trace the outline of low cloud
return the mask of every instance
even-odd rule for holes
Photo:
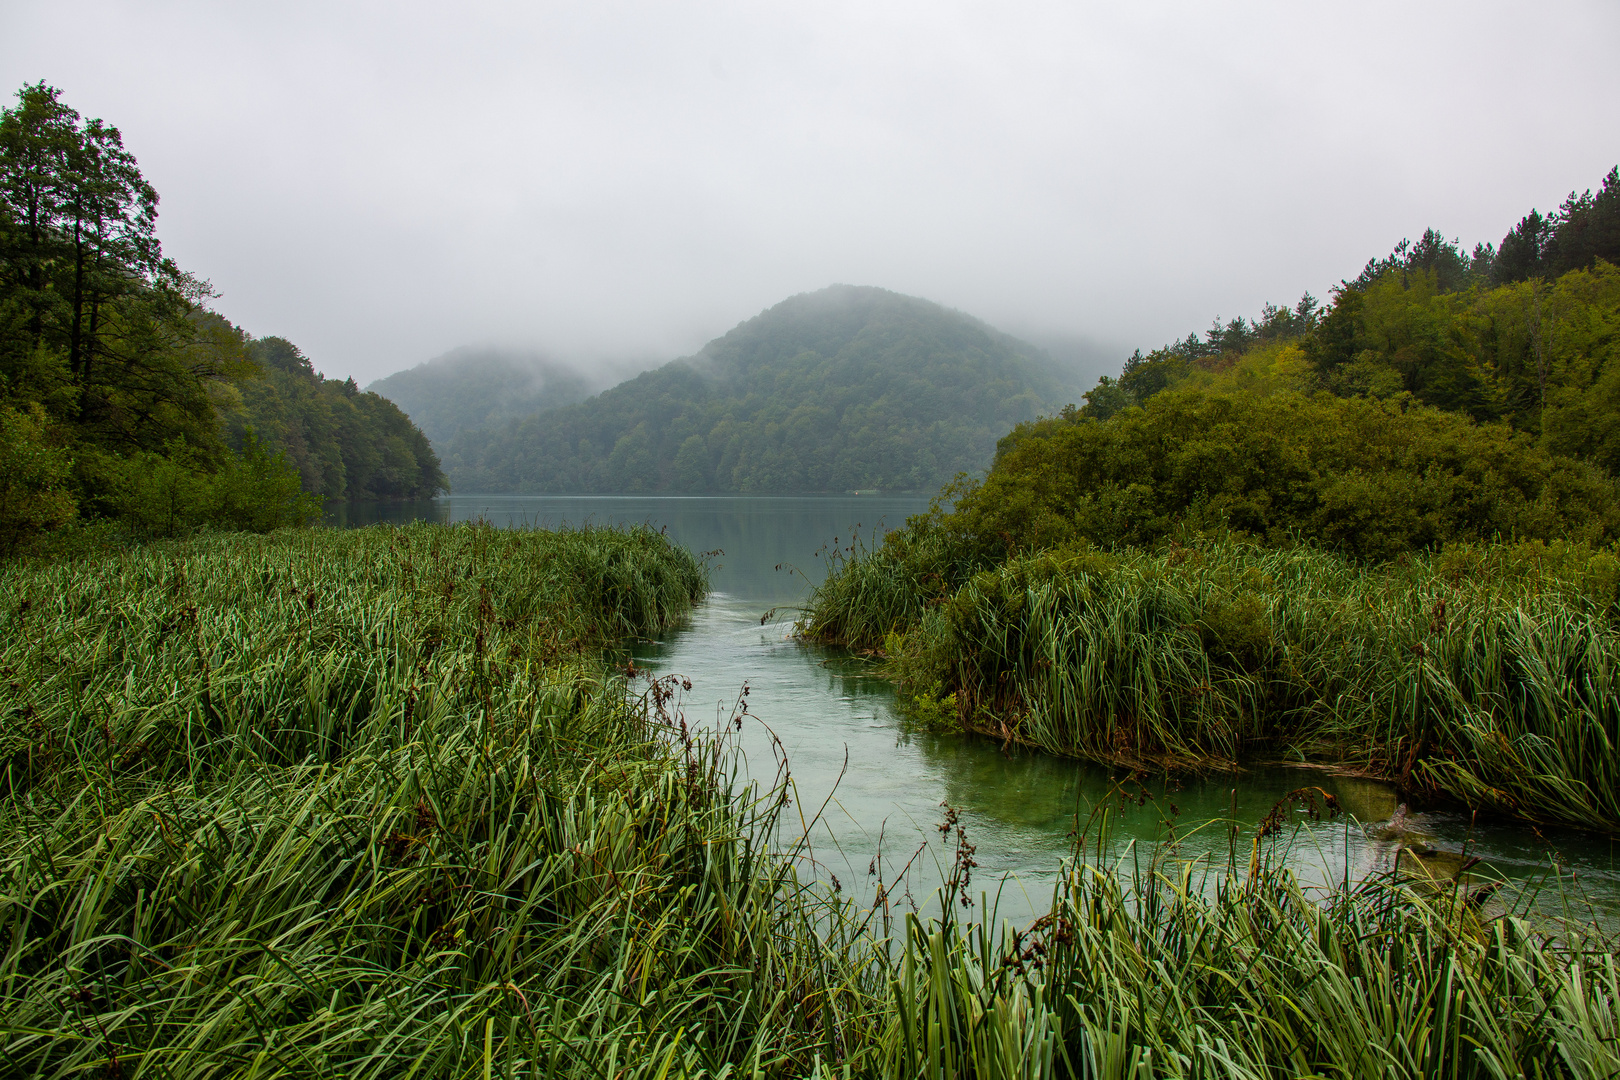
[[[686,353],[785,297],[840,281],[874,284],[956,307],[1037,343],[1070,341],[1075,362],[1113,369],[1124,354],[1331,284],[1430,224],[1467,243],[1497,240],[1524,212],[1596,183],[1620,153],[1605,140],[1620,93],[1620,9],[1608,2],[1543,4],[1531,33],[1521,5],[1469,3],[1336,5],[1147,3],[513,4],[340,3],[263,5],[60,3],[8,11],[0,72],[9,87],[45,78],[76,108],[119,125],[163,199],[160,231],[170,255],[221,290],[220,310],[255,333],[290,337],[326,372],[367,382],[473,341],[544,350],[562,358],[645,366]]]

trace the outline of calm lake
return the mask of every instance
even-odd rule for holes
[[[711,553],[713,592],[685,628],[634,650],[635,661],[659,674],[681,674],[693,684],[680,703],[689,724],[713,729],[730,719],[745,685],[749,718],[738,735],[747,775],[769,785],[785,756],[793,787],[789,822],[796,831],[808,826],[815,873],[869,904],[875,892],[878,859],[888,880],[911,860],[906,884],[919,907],[928,906],[952,851],[937,831],[946,805],[956,809],[977,852],[973,891],[988,890],[1000,916],[1021,924],[1048,907],[1059,861],[1071,851],[1071,833],[1103,805],[1113,808],[1111,856],[1146,860],[1152,846],[1174,835],[1180,856],[1226,860],[1231,819],[1252,827],[1289,790],[1315,784],[1337,795],[1358,822],[1387,820],[1397,807],[1393,793],[1381,784],[1282,767],[1178,782],[1149,781],[1149,801],[1120,803],[1118,781],[1108,770],[971,737],[914,732],[895,712],[893,689],[863,660],[793,640],[794,609],[824,572],[823,550],[877,533],[926,508],[923,497],[624,497],[456,495],[428,503],[333,506],[327,523],[353,527],[381,522],[486,520],[498,526],[649,523],[693,551]],[[1482,871],[1542,884],[1536,906],[1620,924],[1620,845],[1588,834],[1471,821],[1465,813],[1429,810],[1411,815],[1407,826],[1431,846],[1482,856]],[[1305,879],[1318,882],[1355,879],[1389,867],[1397,844],[1368,838],[1355,821],[1314,821],[1299,813],[1299,828],[1286,842],[1288,860]]]

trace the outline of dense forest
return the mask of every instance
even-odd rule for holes
[[[445,483],[426,440],[391,403],[347,384],[321,379],[291,344],[276,338],[253,339],[210,310],[211,288],[164,256],[156,232],[158,197],[115,128],[97,119],[85,120],[44,83],[20,89],[16,106],[0,114],[0,554],[25,547],[76,522],[96,522],[137,535],[168,534],[199,527],[266,529],[312,518],[322,496],[382,498],[431,495]]]
[[[255,366],[254,377],[235,383],[241,402],[222,411],[232,445],[241,445],[252,431],[285,454],[299,473],[304,490],[329,498],[379,500],[431,498],[447,486],[436,456],[424,432],[394,403],[374,392],[360,390],[352,379],[339,380],[322,377],[296,346],[282,338],[243,339],[244,355]]]
[[[1404,239],[1388,256],[1371,259],[1355,278],[1342,281],[1327,309],[1307,293],[1292,309],[1267,304],[1258,320],[1239,318],[1127,361],[1119,378],[1104,377],[1089,393],[1080,415],[1102,420],[1174,386],[1269,393],[1285,390],[1388,399],[1405,391],[1419,402],[1538,435],[1546,428],[1562,453],[1606,454],[1611,472],[1620,464],[1614,450],[1599,450],[1612,435],[1597,413],[1620,404],[1620,369],[1605,365],[1613,346],[1616,289],[1614,269],[1620,262],[1620,172],[1620,167],[1605,175],[1598,192],[1571,193],[1556,212],[1527,214],[1496,246],[1480,243],[1470,254],[1432,228],[1415,243]]]
[[[984,482],[962,489],[954,512],[938,520],[988,550],[1039,547],[1081,538],[1103,544],[1161,542],[1179,529],[1227,527],[1261,538],[1303,537],[1359,558],[1380,558],[1456,540],[1507,537],[1608,541],[1620,535],[1614,490],[1620,454],[1620,171],[1610,171],[1598,193],[1573,194],[1552,215],[1528,214],[1500,243],[1466,252],[1432,228],[1342,283],[1326,308],[1308,294],[1290,309],[1269,305],[1256,320],[1236,319],[1127,361],[1118,378],[1105,377],[1084,396],[1084,405],[1016,428],[1000,442],[994,467]]]
[[[550,492],[812,492],[871,489],[930,490],[960,471],[983,469],[1001,432],[1062,403],[1068,388],[1041,352],[964,315],[928,302],[875,288],[838,286],[788,299],[710,343],[698,354],[643,374],[583,403],[520,421],[464,433],[452,442],[444,455],[452,479],[460,490]]]
[[[540,355],[515,353],[491,348],[462,348],[373,382],[366,388],[397,404],[436,446],[442,447],[461,432],[579,402],[612,384],[610,379],[593,380],[581,372]]]

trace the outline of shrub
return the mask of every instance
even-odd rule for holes
[[[43,410],[36,405],[25,411],[0,406],[0,557],[8,555],[43,534],[62,527],[73,519],[78,508],[67,486],[72,464],[66,452],[48,444]]]

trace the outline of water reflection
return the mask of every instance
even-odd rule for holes
[[[795,795],[785,827],[808,828],[816,872],[862,900],[871,900],[877,884],[868,872],[880,858],[887,877],[912,858],[911,895],[921,904],[928,901],[953,850],[937,832],[944,803],[956,808],[977,852],[976,889],[1001,890],[1000,916],[1023,922],[1047,907],[1060,861],[1070,853],[1074,835],[1107,810],[1112,828],[1111,858],[1145,858],[1150,845],[1174,839],[1179,854],[1224,866],[1233,847],[1228,821],[1245,823],[1239,849],[1245,863],[1254,825],[1290,791],[1314,785],[1337,797],[1352,817],[1318,821],[1296,808],[1287,812],[1295,825],[1274,841],[1307,882],[1329,884],[1391,869],[1400,843],[1369,838],[1357,823],[1387,820],[1397,809],[1392,789],[1378,782],[1293,768],[1255,769],[1240,774],[1139,782],[1097,768],[981,738],[913,731],[894,713],[892,688],[864,661],[792,640],[788,621],[760,619],[771,609],[799,603],[824,566],[815,553],[860,525],[863,536],[926,508],[923,499],[858,497],[786,498],[540,497],[460,496],[423,504],[344,508],[341,523],[487,520],[501,526],[648,523],[695,551],[714,551],[714,593],[683,629],[633,650],[638,664],[688,677],[694,685],[681,704],[690,723],[719,726],[730,717],[745,684],[750,718],[738,736],[750,775],[768,784],[785,756]],[[1534,881],[1556,857],[1610,925],[1620,921],[1620,866],[1613,842],[1580,833],[1469,821],[1468,815],[1430,810],[1405,819],[1411,839],[1481,856],[1489,872]],[[1555,891],[1541,897],[1544,908],[1563,903]]]

